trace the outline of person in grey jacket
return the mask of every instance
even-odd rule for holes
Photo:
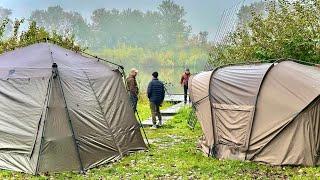
[[[165,95],[165,91],[164,84],[160,81],[158,79],[158,72],[153,72],[152,74],[153,78],[151,82],[149,83],[147,93],[150,103],[150,107],[152,115],[153,128],[157,128],[156,123],[156,116],[158,116],[159,124],[160,127],[162,124],[162,118],[160,112],[160,107],[164,99]]]

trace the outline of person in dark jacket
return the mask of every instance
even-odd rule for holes
[[[158,80],[158,72],[153,72],[152,74],[153,78],[151,82],[150,82],[148,86],[147,93],[150,103],[150,107],[152,114],[152,116],[153,128],[157,128],[156,123],[156,116],[158,116],[159,124],[160,127],[162,124],[162,118],[160,112],[160,107],[163,101],[165,96],[165,92],[164,85],[161,81]]]
[[[131,100],[132,107],[134,111],[137,111],[137,106],[139,90],[136,79],[137,73],[138,75],[138,70],[134,68],[132,68],[128,77],[126,80],[127,89],[129,94],[130,102]]]
[[[191,75],[190,70],[187,68],[181,77],[180,85],[181,84],[183,86],[184,90],[184,102],[186,105],[187,101],[188,87],[188,82]],[[189,100],[190,102],[190,97]]]

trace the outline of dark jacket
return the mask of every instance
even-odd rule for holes
[[[127,83],[127,89],[130,93],[131,95],[136,96],[139,94],[139,90],[135,77],[131,76],[130,76],[126,79]]]
[[[149,84],[148,87],[147,94],[150,102],[157,104],[155,105],[160,105],[163,101],[165,96],[165,92],[164,85],[162,82],[157,79],[154,78]]]

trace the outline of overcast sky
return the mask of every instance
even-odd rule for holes
[[[92,11],[98,8],[103,8],[110,9],[115,8],[120,9],[124,9],[128,8],[137,9],[144,11],[151,10],[156,10],[158,5],[163,0],[0,0],[0,6],[14,10],[13,11],[13,17],[29,17],[32,11],[36,9],[45,9],[49,6],[59,5],[67,10],[71,10],[80,12],[84,16],[89,19]],[[217,29],[219,24],[220,19],[222,14],[225,9],[234,7],[238,4],[243,2],[243,0],[174,0],[174,2],[184,7],[187,13],[186,18],[187,22],[192,26],[193,33],[197,33],[200,31],[208,31],[210,35],[210,39],[212,40]],[[244,0],[244,3],[247,4],[261,0]]]

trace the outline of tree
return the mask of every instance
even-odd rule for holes
[[[187,40],[191,31],[191,26],[186,25],[186,21],[183,17],[187,14],[186,13],[183,7],[176,4],[171,0],[164,0],[158,7],[158,9],[161,15],[160,30],[160,34],[163,44],[167,46],[171,46],[175,44],[179,38],[182,38],[183,40]]]
[[[96,39],[97,45],[104,47],[115,47],[120,39],[121,33],[124,29],[121,28],[122,25],[120,15],[120,11],[116,9],[108,10],[104,8],[100,9],[98,9],[93,12],[91,17],[93,24],[92,24]]]
[[[202,45],[203,45],[207,44],[208,40],[208,34],[210,34],[206,31],[200,31],[199,36],[199,40],[201,44]]]
[[[191,47],[197,47],[206,48],[206,47],[208,44],[208,34],[210,34],[206,31],[200,31],[198,34],[194,35],[190,38],[188,40],[188,46]]]
[[[88,45],[90,31],[88,25],[80,13],[71,11],[71,12],[64,11],[62,7],[58,6],[52,6],[54,7],[49,7],[45,10],[36,10],[32,12],[30,19],[36,22],[40,27],[44,27],[46,29],[51,32],[57,32],[60,34],[67,34],[72,35],[73,33],[82,44]]]
[[[6,23],[4,21],[0,27],[0,49],[0,53],[7,51],[13,50],[18,47],[25,46],[47,39],[51,40],[63,47],[76,51],[81,51],[85,49],[75,43],[75,39],[73,35],[63,35],[55,33],[56,32],[51,33],[47,31],[42,27],[38,27],[34,21],[30,22],[29,25],[28,29],[25,31],[20,32],[20,27],[23,22],[24,24],[24,19],[17,19],[14,21],[13,32],[11,36],[5,39],[1,38],[3,37],[3,33],[1,34],[4,31]]]
[[[273,2],[269,3],[267,7],[267,15],[265,16],[253,13],[253,19],[244,26],[238,27],[237,31],[231,34],[230,35],[230,43],[227,45],[217,45],[212,47],[210,60],[213,64],[217,65],[229,63],[242,62],[256,60],[263,60],[283,58],[293,58],[315,63],[320,63],[320,25],[319,21],[320,17],[320,5],[318,0],[295,1],[285,0],[279,0],[277,3]]]
[[[256,15],[262,15],[262,16],[266,15],[266,8],[267,4],[265,1],[261,1],[259,2],[255,2],[249,5],[243,5],[240,9],[237,15],[238,19],[238,26],[244,26],[246,25],[253,20],[255,14]]]
[[[12,14],[12,10],[10,9],[5,8],[1,7],[0,8],[0,22],[5,22],[6,26],[5,24],[5,30],[4,28],[3,34],[4,36],[8,36],[10,32],[11,32],[13,27],[13,23],[10,19],[10,17]]]
[[[55,32],[59,34],[74,34],[77,41],[94,49],[111,48],[116,48],[124,44],[127,46],[140,47],[154,49],[163,49],[177,47],[179,48],[184,46],[189,37],[191,29],[187,24],[184,18],[186,13],[183,7],[176,4],[171,0],[164,0],[159,6],[157,11],[151,11],[143,12],[139,10],[131,9],[120,10],[116,9],[108,9],[102,8],[94,10],[91,15],[91,23],[86,22],[80,13],[71,11],[70,12],[66,11],[60,6],[49,7],[45,10],[35,10],[29,19],[36,21],[39,26],[44,28],[51,32]],[[204,33],[202,38],[206,38]]]
[[[103,47],[110,47],[114,48],[121,44],[126,44],[134,46],[156,48],[159,44],[159,38],[158,34],[160,14],[157,12],[147,11],[149,12],[144,13],[138,10],[128,9],[121,11],[114,9],[108,10],[104,9],[98,9],[93,12],[91,18],[92,22],[92,28],[94,32],[98,46]]]

